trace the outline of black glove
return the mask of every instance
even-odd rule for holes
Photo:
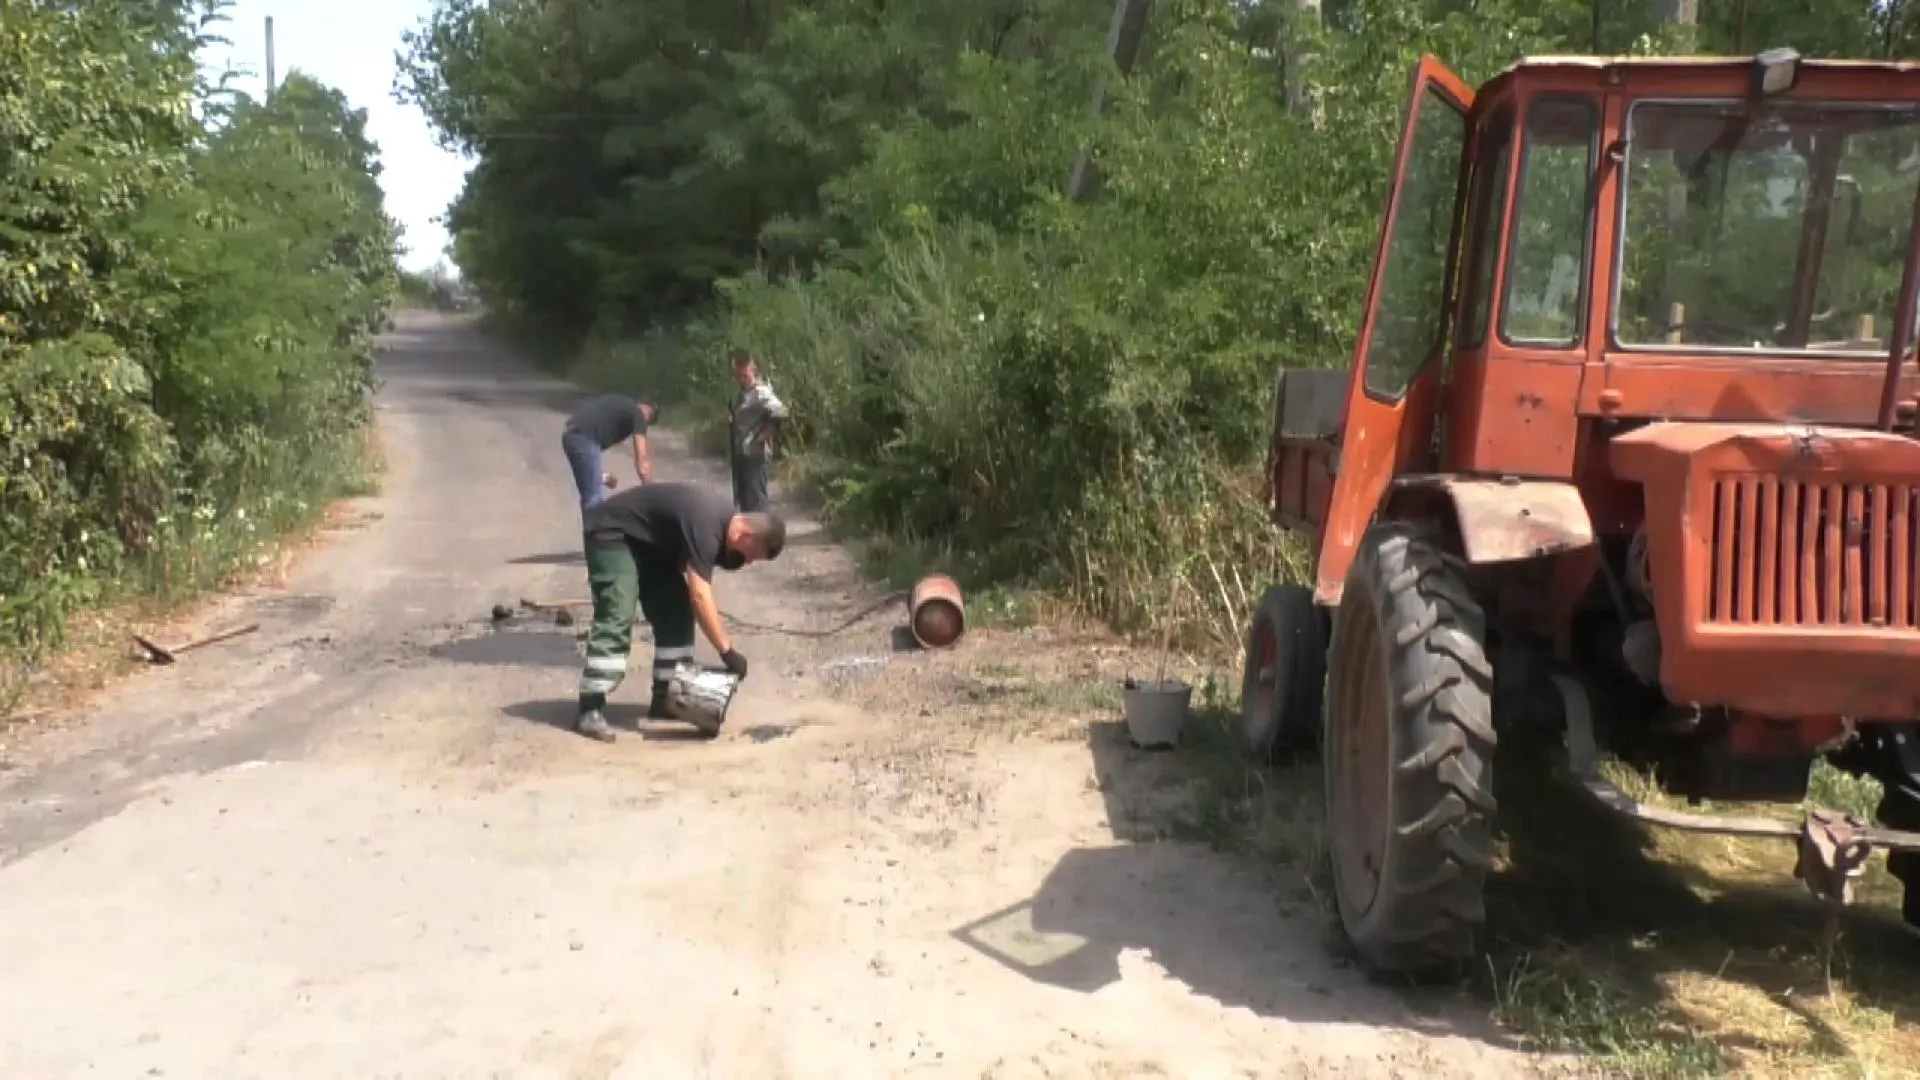
[[[748,660],[735,650],[730,649],[721,655],[722,662],[726,670],[743,681],[748,673]]]

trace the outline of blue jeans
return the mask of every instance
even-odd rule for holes
[[[602,449],[594,438],[573,428],[568,428],[564,433],[561,441],[578,489],[581,508],[583,512],[599,504],[606,497],[603,478]]]

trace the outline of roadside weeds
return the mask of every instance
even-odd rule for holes
[[[93,695],[141,665],[128,635],[136,630],[174,638],[173,630],[196,622],[228,593],[239,588],[269,588],[284,581],[298,559],[328,531],[343,526],[348,502],[377,493],[386,466],[375,428],[369,425],[355,459],[344,463],[316,499],[287,498],[271,518],[249,522],[243,513],[230,520],[198,523],[132,566],[118,590],[122,598],[70,616],[63,639],[42,653],[0,654],[0,773],[5,771],[9,746],[28,734],[73,720],[73,712]]]

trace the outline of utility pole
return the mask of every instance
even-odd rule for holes
[[[1110,30],[1108,55],[1122,78],[1130,74],[1142,42],[1150,0],[1117,0]],[[1067,194],[1071,201],[1082,202],[1092,197],[1098,191],[1099,177],[1089,149],[1081,148],[1069,179]],[[1110,100],[1110,92],[1107,79],[1103,77],[1095,91],[1092,106],[1093,115],[1097,117],[1106,114]]]
[[[274,95],[276,87],[276,74],[274,44],[274,21],[271,15],[265,17],[265,79],[266,83],[265,96],[270,103]]]

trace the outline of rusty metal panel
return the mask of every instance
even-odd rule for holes
[[[1645,485],[1647,534],[1661,646],[1660,681],[1669,698],[1785,718],[1839,715],[1871,719],[1920,718],[1920,534],[1920,442],[1885,432],[1789,425],[1652,424],[1612,439],[1610,458],[1617,474]]]
[[[1275,436],[1282,439],[1321,442],[1331,442],[1337,437],[1344,422],[1350,377],[1346,371],[1305,369],[1283,371],[1280,378]]]
[[[1914,596],[1915,504],[1920,497],[1920,485],[1889,483],[1812,483],[1796,478],[1726,472],[1711,479],[1715,529],[1709,545],[1710,585],[1704,603],[1704,622],[1717,625],[1865,627],[1911,631],[1920,597]]]
[[[1316,535],[1325,520],[1338,439],[1345,419],[1349,378],[1347,372],[1316,369],[1281,370],[1276,377],[1272,417],[1273,428],[1268,457],[1270,517],[1281,527]]]
[[[1913,532],[1915,525],[1911,499],[1895,497],[1892,502],[1889,525],[1892,541],[1890,553],[1891,564],[1889,578],[1891,592],[1894,599],[1891,613],[1893,625],[1901,627],[1912,627],[1920,616],[1920,597],[1915,596],[1915,579],[1911,571],[1916,548]]]
[[[1426,488],[1445,495],[1453,505],[1467,561],[1475,564],[1498,563],[1534,558],[1589,547],[1596,541],[1592,524],[1580,491],[1566,482],[1452,477],[1420,477],[1399,481],[1396,486]]]

